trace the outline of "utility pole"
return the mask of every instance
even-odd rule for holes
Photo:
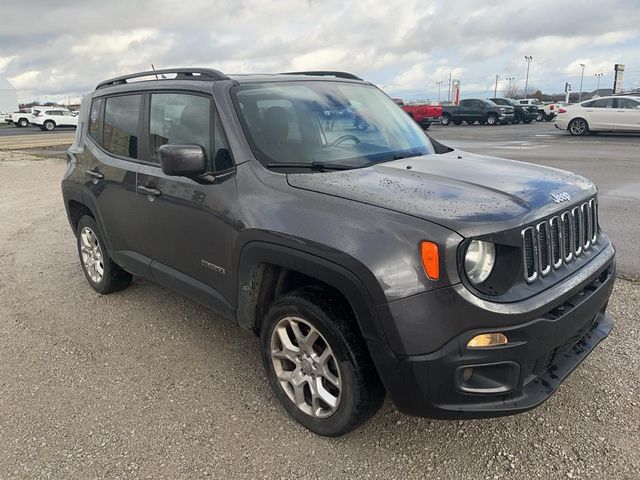
[[[499,76],[500,75],[496,74],[495,84],[494,91],[494,98],[498,97],[497,96],[497,89]]]
[[[449,81],[448,98],[448,103],[452,102],[451,101],[452,85],[452,74],[450,73],[449,77]]]
[[[581,66],[581,76],[580,87],[578,103],[580,103],[582,94],[583,82],[584,70],[586,65],[582,63],[578,64]]]
[[[534,57],[530,56],[524,56],[525,60],[527,63],[527,67],[526,78],[525,87],[524,98],[527,98],[528,90],[528,82],[529,74],[530,64]]]
[[[597,79],[597,89],[596,96],[599,97],[599,91],[600,79],[603,75],[603,73],[596,73],[595,76]]]
[[[440,93],[441,85],[445,82],[443,81],[437,81],[436,83],[438,87],[438,99],[437,101],[439,105],[440,103]]]

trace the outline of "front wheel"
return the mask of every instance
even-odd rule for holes
[[[487,124],[490,125],[496,125],[498,121],[498,119],[497,115],[493,114],[489,114],[487,117]]]
[[[590,132],[586,120],[581,118],[577,118],[570,121],[568,128],[570,134],[578,136],[585,135]]]
[[[443,126],[446,126],[450,124],[451,122],[451,117],[448,115],[446,114],[441,117],[440,122]]]
[[[262,359],[267,375],[276,395],[290,416],[310,431],[323,436],[336,437],[352,431],[371,417],[381,406],[385,393],[376,373],[363,340],[357,328],[353,315],[345,303],[320,287],[306,287],[287,294],[274,302],[262,325],[260,338]]]
[[[536,117],[536,121],[540,122],[544,120],[544,116],[543,113],[538,113]]]
[[[519,124],[522,120],[520,114],[516,112],[514,115],[512,122],[514,124]]]

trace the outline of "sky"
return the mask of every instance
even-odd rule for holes
[[[409,0],[241,0],[229,1],[113,0],[3,1],[0,19],[0,77],[8,78],[18,90],[19,101],[74,99],[94,89],[97,82],[114,76],[144,70],[183,66],[214,67],[226,73],[272,73],[286,71],[327,69],[349,71],[384,88],[390,95],[407,99],[438,99],[438,82],[443,82],[439,98],[446,99],[449,74],[461,81],[461,97],[492,97],[497,74],[499,96],[510,82],[524,90],[527,64],[524,55],[532,56],[528,84],[547,93],[561,93],[567,80],[577,92],[580,82],[581,64],[585,64],[584,91],[596,90],[596,73],[602,73],[600,87],[612,87],[614,63],[626,64],[624,88],[640,88],[640,0],[579,1],[516,0],[502,1],[462,0],[451,1]]]

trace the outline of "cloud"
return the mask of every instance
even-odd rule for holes
[[[528,0],[498,3],[488,0],[460,0],[455,2],[412,0],[245,0],[229,1],[193,0],[184,3],[171,0],[137,1],[59,0],[48,5],[44,16],[40,2],[11,2],[3,6],[3,27],[0,36],[0,74],[14,80],[23,101],[45,96],[77,96],[91,90],[100,80],[133,71],[174,66],[211,66],[230,73],[271,72],[310,69],[339,69],[351,71],[378,84],[385,84],[390,94],[436,98],[438,81],[448,80],[449,74],[462,79],[463,93],[493,91],[495,76],[516,78],[515,82],[524,84],[526,66],[522,55],[534,55],[529,82],[549,91],[560,91],[568,78],[579,74],[575,63],[587,63],[590,68],[611,72],[615,60],[628,64],[625,80],[630,85],[640,77],[640,67],[631,64],[640,57],[640,11],[635,0],[609,0],[606,4],[583,1],[564,3],[553,0]],[[37,32],[25,27],[26,20],[37,18]]]

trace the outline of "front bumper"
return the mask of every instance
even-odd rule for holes
[[[478,418],[513,414],[534,408],[548,398],[560,384],[612,330],[613,324],[605,309],[614,284],[615,264],[613,247],[609,245],[585,272],[575,273],[578,278],[566,280],[573,286],[559,297],[548,291],[531,300],[533,309],[517,313],[518,304],[508,304],[500,314],[488,312],[484,309],[450,302],[440,313],[449,311],[451,317],[445,320],[462,325],[475,325],[479,328],[463,329],[438,349],[428,354],[399,356],[379,345],[369,346],[390,396],[399,409],[407,414],[435,418]],[[469,349],[466,345],[476,334],[501,332],[510,340],[507,345],[489,348]],[[419,305],[419,295],[404,300],[410,303],[401,307],[426,312],[427,305]],[[470,378],[464,372],[470,367],[475,368]],[[510,316],[514,319],[510,324],[504,320]],[[437,337],[440,332],[428,332]],[[480,372],[474,382],[475,372]]]
[[[515,116],[515,114],[513,113],[505,113],[499,115],[498,120],[501,123],[508,123],[513,121]]]

